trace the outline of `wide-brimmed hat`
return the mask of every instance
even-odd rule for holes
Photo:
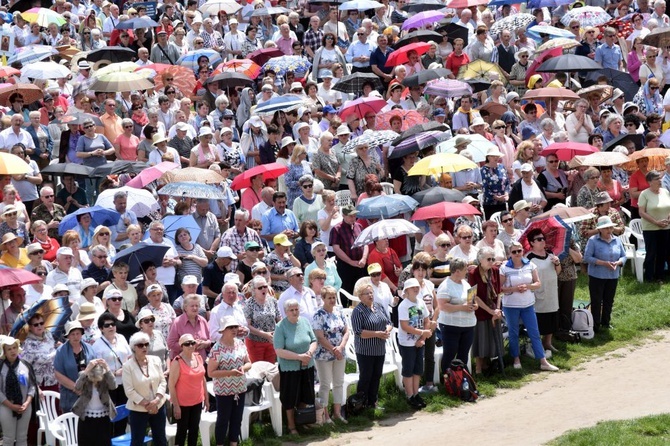
[[[240,325],[239,323],[234,317],[230,316],[226,316],[221,319],[220,323],[220,327],[218,331],[221,332],[225,331],[226,329],[230,327],[235,326],[239,327]]]
[[[469,127],[470,131],[473,131],[473,127],[475,127],[481,125],[485,125],[486,123],[481,116],[476,116],[472,121],[471,125]]]
[[[289,136],[285,136],[287,137],[282,138],[281,143],[281,147],[282,149],[287,146],[291,144],[297,144],[295,140],[291,137]]]
[[[7,205],[2,212],[2,216],[4,217],[7,214],[11,213],[18,212],[16,206],[12,205]]]
[[[504,156],[502,152],[496,147],[492,147],[487,150],[486,157],[491,156],[499,157],[503,157]]]
[[[166,136],[161,133],[156,133],[152,138],[152,143],[154,146],[162,142],[166,142],[168,141],[168,137],[167,139]]]
[[[20,354],[22,350],[20,346],[20,342],[19,339],[14,338],[14,337],[2,335],[1,337],[0,335],[0,360],[4,360],[5,359],[4,352],[4,345],[9,346],[18,345]]]
[[[20,246],[23,242],[23,238],[18,236],[11,232],[7,232],[9,233],[4,234],[2,238],[2,243],[0,243],[0,250],[5,250],[6,248],[6,244],[14,240],[18,240],[17,241]]]
[[[406,291],[410,288],[417,287],[415,288],[420,288],[420,285],[417,279],[413,278],[412,278],[405,280],[402,292],[403,296],[405,295]]]
[[[191,341],[195,341],[195,339],[192,334],[188,333],[184,333],[186,334],[181,335],[179,339],[178,343],[181,347],[184,343]]]
[[[608,203],[613,201],[613,200],[607,191],[603,191],[601,192],[600,192],[596,195],[594,204],[597,206],[598,205]]]
[[[470,142],[471,142],[469,138],[462,136],[458,136],[457,138],[456,136],[454,143],[454,147],[458,147],[465,144],[470,144]]]
[[[56,284],[52,289],[52,294],[51,292],[52,297],[57,293],[65,291],[69,293],[70,293],[70,291],[67,285],[62,283],[60,284]]]
[[[608,216],[600,216],[597,221],[596,228],[597,230],[616,227],[616,224],[612,222],[611,218]]]
[[[80,305],[79,314],[77,317],[77,321],[92,320],[96,318],[97,314],[94,303],[86,302]]]
[[[520,200],[514,204],[513,208],[515,212],[519,212],[521,210],[526,208],[530,208],[531,204],[529,203],[525,200]]]
[[[154,314],[148,309],[142,309],[137,316],[137,319],[135,325],[139,330],[140,326],[141,321],[149,317],[153,317],[155,318]]]
[[[85,279],[81,282],[80,289],[80,291],[82,291],[89,287],[94,286],[97,288],[98,284],[98,282],[94,279],[90,277]]]
[[[80,321],[78,320],[73,320],[75,321],[70,321],[65,324],[64,332],[64,336],[67,337],[73,330],[78,329],[82,331],[82,333],[85,331]]]

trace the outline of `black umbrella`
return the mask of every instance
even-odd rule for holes
[[[248,86],[253,84],[253,81],[250,77],[243,73],[235,72],[223,72],[209,79],[208,78],[208,82],[220,82],[221,85],[225,87],[231,88]]]
[[[399,144],[394,146],[392,153],[388,157],[389,160],[394,159],[401,158],[412,153],[416,152],[437,144],[448,139],[450,137],[447,133],[439,131],[431,131],[427,132],[423,132],[412,135],[407,138]]]
[[[392,141],[391,145],[396,146],[402,142],[415,134],[433,130],[444,131],[448,130],[450,128],[448,126],[435,121],[430,122],[416,125],[403,132],[399,137]]]
[[[113,175],[125,173],[133,173],[137,174],[149,167],[148,164],[142,162],[124,161],[112,161],[114,162],[109,162],[101,166],[95,168],[91,176],[96,177],[104,177],[108,175]]]
[[[554,57],[547,60],[538,67],[536,71],[539,72],[548,72],[552,73],[561,72],[591,71],[602,70],[603,66],[589,57],[570,54],[560,56]]]
[[[160,266],[162,263],[165,255],[169,249],[169,246],[148,244],[145,242],[140,242],[140,243],[125,249],[117,253],[115,259],[115,263],[123,262],[127,264],[129,268],[128,277],[132,279],[143,273],[141,266],[142,263],[149,261],[153,262],[155,266]]]
[[[160,26],[160,24],[156,22],[149,17],[145,16],[131,19],[118,23],[115,28],[118,29],[124,29],[128,30],[130,29],[147,28]]]
[[[44,174],[50,174],[55,176],[70,175],[91,176],[91,175],[95,169],[94,168],[74,163],[59,163],[55,164],[51,164],[40,171]]]
[[[441,9],[445,7],[444,3],[437,0],[427,0],[422,2],[417,1],[408,3],[401,8],[403,11],[415,13],[420,12],[431,10],[436,10]]]
[[[446,19],[439,22],[440,26],[435,29],[436,32],[441,33],[446,30],[448,41],[453,44],[453,43],[456,38],[461,38],[464,42],[463,48],[467,47],[468,43],[468,38],[469,30],[465,27],[451,22],[451,19]]]
[[[373,73],[356,72],[342,77],[332,88],[337,91],[348,93],[358,94],[362,92],[363,84],[368,83],[372,83],[374,89],[378,89],[382,87],[382,83],[377,75]]]
[[[431,41],[440,42],[442,41],[443,37],[440,33],[434,31],[426,30],[420,30],[409,33],[405,36],[399,40],[394,44],[394,48],[396,49],[414,42],[414,41],[429,42]]]
[[[491,81],[487,79],[481,78],[475,78],[471,79],[468,79],[463,81],[465,82],[471,86],[473,90],[473,93],[475,93],[486,90],[490,87],[491,83]]]
[[[99,117],[92,114],[84,113],[79,112],[64,116],[60,119],[53,122],[59,124],[63,124],[82,125],[86,119],[91,119],[96,126],[104,126]]]
[[[437,186],[429,189],[426,189],[412,195],[412,198],[418,201],[421,207],[435,204],[443,202],[461,202],[465,196],[464,192],[454,189],[449,189]]]
[[[586,80],[583,86],[586,87],[596,84],[599,77],[603,76],[607,77],[608,84],[623,91],[624,95],[626,101],[632,101],[639,88],[629,73],[609,68],[605,68],[603,69],[589,72],[586,77]]]
[[[644,135],[640,134],[622,134],[605,145],[605,151],[612,151],[614,147],[619,145],[623,145],[627,142],[633,142],[635,145],[636,151],[645,148],[645,140]]]
[[[23,12],[35,7],[51,8],[53,6],[53,2],[50,0],[20,0],[15,3],[10,7],[8,11],[10,13],[17,12]]]
[[[438,68],[431,70],[423,70],[416,74],[407,77],[402,81],[402,85],[409,87],[413,87],[425,84],[431,80],[442,78],[447,78],[451,72],[451,71],[445,68]]]
[[[92,51],[86,56],[86,60],[90,62],[97,62],[101,60],[108,60],[110,63],[125,62],[133,61],[137,55],[135,51],[129,48],[114,46],[108,46]]]

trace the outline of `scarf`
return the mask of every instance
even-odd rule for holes
[[[149,121],[147,116],[146,113],[143,113],[138,117],[135,113],[131,114],[131,118],[135,124],[136,124],[143,127],[147,125]]]
[[[470,111],[466,111],[461,107],[459,107],[458,112],[465,114],[467,116],[468,126],[470,126],[472,121],[472,112],[476,110],[472,109]]]
[[[6,358],[4,361],[8,368],[5,384],[5,394],[8,400],[15,404],[23,404],[23,399],[19,381],[17,374],[17,369],[21,361],[17,358],[12,365]],[[13,411],[14,418],[20,419],[22,415]]]

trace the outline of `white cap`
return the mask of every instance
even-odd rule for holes
[[[227,246],[222,246],[218,249],[216,254],[218,258],[226,258],[237,259],[237,257],[233,252],[231,248]]]
[[[69,247],[62,247],[57,250],[57,256],[65,255],[74,256],[72,249]]]
[[[194,275],[187,275],[183,277],[182,281],[182,285],[198,285],[199,283],[197,277]]]

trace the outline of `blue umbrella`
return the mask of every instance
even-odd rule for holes
[[[358,10],[367,10],[380,8],[385,5],[373,0],[350,0],[340,5],[338,9],[341,11]]]
[[[382,195],[362,200],[357,207],[358,212],[357,217],[366,219],[371,218],[390,218],[400,214],[413,211],[419,205],[418,201],[408,196],[399,194],[392,194],[390,195]]]
[[[92,206],[94,207],[81,208],[73,213],[66,216],[61,222],[59,226],[59,235],[63,235],[66,231],[75,228],[78,224],[77,217],[78,215],[91,214],[91,227],[95,228],[100,225],[107,226],[112,226],[118,223],[120,216],[118,212],[98,206]]]
[[[150,18],[150,17],[145,16],[131,19],[118,23],[115,28],[118,29],[133,29],[144,28],[157,27],[161,25]]]
[[[212,49],[202,49],[198,50],[192,51],[179,58],[176,64],[187,67],[192,69],[196,69],[198,65],[197,60],[202,56],[206,56],[209,60],[209,64],[212,66],[218,65],[217,64],[222,61],[221,55],[216,51]]]
[[[292,95],[285,95],[276,97],[262,103],[255,108],[255,113],[259,115],[270,115],[280,110],[288,112],[300,107],[303,103],[304,99],[298,96]]]
[[[151,261],[157,266],[161,265],[165,255],[170,248],[164,245],[158,245],[148,244],[145,242],[141,242],[121,251],[115,256],[115,263],[123,262],[129,265],[129,278],[134,278],[143,273],[141,266],[143,262]]]
[[[311,63],[305,58],[301,56],[282,56],[280,57],[276,57],[271,59],[263,65],[263,69],[266,71],[270,69],[280,76],[285,76],[287,71],[291,71],[295,73],[305,73],[311,68]]]
[[[201,229],[192,215],[169,215],[162,219],[164,226],[164,236],[176,244],[175,237],[176,231],[180,228],[187,228],[193,240],[197,240],[201,232]],[[149,237],[149,233],[147,232],[144,238],[146,239]]]
[[[574,34],[570,31],[547,25],[536,25],[528,28],[528,35],[535,40],[541,40],[540,34],[546,34],[552,37],[575,38]]]
[[[174,183],[169,183],[159,190],[159,194],[182,197],[201,199],[225,200],[227,198],[224,192],[214,186],[197,182],[176,182]]]
[[[60,297],[51,299],[44,299],[34,303],[31,307],[18,316],[10,332],[10,336],[24,341],[28,333],[28,322],[38,311],[42,316],[45,323],[45,329],[49,331],[57,341],[61,341],[64,329],[64,326],[72,314],[71,305],[69,301],[69,297]]]

